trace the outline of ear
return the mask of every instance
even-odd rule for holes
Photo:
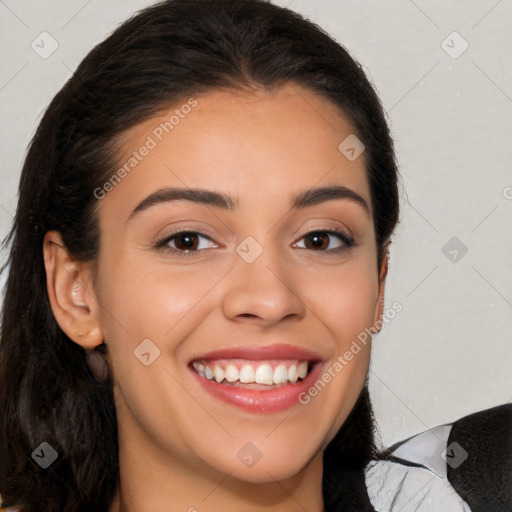
[[[73,260],[66,248],[58,231],[50,231],[45,234],[43,242],[43,253],[47,279],[47,290],[50,304],[54,317],[61,328],[69,338],[87,350],[94,348],[104,342],[98,319],[99,305],[92,284],[92,265],[88,262],[81,262]]]
[[[387,247],[383,249],[383,252],[379,272],[379,279],[378,292],[377,303],[374,318],[372,329],[372,332],[377,333],[382,329],[383,321],[384,305],[385,285],[388,269],[389,251]]]

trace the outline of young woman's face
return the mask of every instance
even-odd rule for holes
[[[216,92],[177,104],[163,115],[128,130],[117,169],[125,165],[126,174],[98,203],[100,249],[94,286],[102,310],[98,320],[110,352],[115,382],[115,396],[121,446],[140,462],[150,455],[164,464],[226,473],[245,481],[260,482],[291,477],[312,461],[321,461],[321,452],[346,419],[362,389],[369,365],[370,344],[360,344],[350,361],[344,356],[357,336],[379,319],[382,291],[379,282],[375,236],[364,156],[349,159],[337,148],[354,130],[333,105],[302,87],[287,85],[272,93]],[[307,364],[313,369],[303,382],[293,383]],[[330,194],[314,194],[315,188],[334,187]],[[264,381],[260,384],[239,383],[236,379]],[[192,190],[209,191],[193,200]]]

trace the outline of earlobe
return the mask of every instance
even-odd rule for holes
[[[54,317],[61,328],[69,338],[86,349],[91,349],[103,343],[103,336],[100,328],[98,314],[99,306],[92,285],[91,265],[87,263],[73,260],[66,248],[59,233],[55,231],[50,231],[45,234],[43,245],[43,252],[47,281],[47,290],[50,304]]]

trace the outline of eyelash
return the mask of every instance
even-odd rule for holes
[[[209,235],[203,232],[199,231],[182,230],[171,234],[155,242],[155,247],[162,250],[169,251],[181,257],[189,257],[202,250],[180,250],[169,247],[167,244],[180,235],[188,234],[189,235],[199,235],[211,241],[212,241]],[[337,237],[344,245],[341,246],[334,249],[320,250],[316,251],[310,248],[313,252],[321,252],[335,254],[344,251],[353,247],[356,245],[353,239],[341,231],[333,230],[313,230],[302,236],[300,240],[305,238],[314,234],[325,234]]]

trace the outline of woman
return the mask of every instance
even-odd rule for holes
[[[139,13],[91,52],[48,107],[30,147],[22,173],[18,208],[10,240],[12,245],[2,327],[0,366],[1,454],[0,491],[5,503],[30,511],[235,510],[374,510],[381,499],[365,476],[370,463],[393,457],[377,453],[367,382],[371,337],[382,325],[389,242],[399,216],[398,177],[393,145],[379,100],[359,65],[323,31],[293,12],[261,1],[177,1],[164,2]]]

